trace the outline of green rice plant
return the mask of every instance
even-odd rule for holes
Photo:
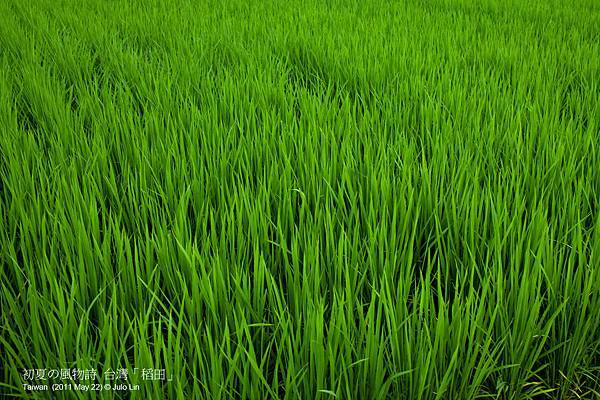
[[[526,2],[522,0],[291,1],[91,0],[6,0],[0,3],[0,384],[3,398],[312,399],[600,399],[600,6],[592,0]],[[61,378],[28,379],[30,369],[95,369],[98,379]],[[108,370],[127,369],[128,380],[108,381]],[[148,378],[147,370],[164,370],[165,377]],[[125,390],[111,389],[114,382],[132,384]],[[71,384],[66,390],[53,387],[52,383]],[[85,390],[75,385],[101,383]]]

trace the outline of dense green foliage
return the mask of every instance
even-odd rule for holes
[[[246,398],[347,399],[596,398],[600,390],[600,4],[595,0],[544,0],[318,1],[1,0],[0,5],[0,356],[2,393],[35,398],[91,398],[90,392],[24,392],[23,368],[165,368],[171,382],[141,382],[134,399]]]

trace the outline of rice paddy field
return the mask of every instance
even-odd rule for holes
[[[600,3],[596,0],[490,0],[322,1],[0,0],[0,397],[43,399],[557,399],[599,399],[600,393]],[[125,388],[113,387],[109,371],[118,371]],[[96,371],[86,379],[73,371]]]

